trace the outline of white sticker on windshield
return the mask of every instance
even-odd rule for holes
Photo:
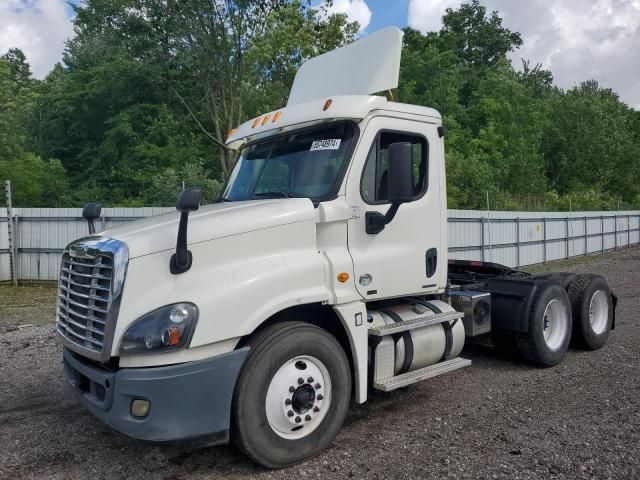
[[[324,139],[322,140],[317,140],[313,142],[311,146],[310,151],[323,150],[338,150],[341,143],[341,139]]]

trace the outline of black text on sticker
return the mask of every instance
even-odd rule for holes
[[[311,146],[310,151],[323,150],[338,150],[341,143],[341,139],[324,139],[322,140],[317,140],[313,141]]]

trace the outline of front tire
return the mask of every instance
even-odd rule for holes
[[[237,446],[254,461],[266,467],[275,469],[287,467],[318,455],[332,442],[341,427],[347,412],[351,395],[351,374],[348,360],[341,346],[333,336],[319,327],[299,322],[286,322],[268,327],[249,341],[250,353],[240,375],[234,394],[232,436]]]
[[[563,359],[568,347],[571,338],[572,322],[571,305],[567,294],[563,287],[554,280],[544,280],[539,283],[533,299],[529,317],[529,332],[517,335],[517,345],[525,360],[534,365],[542,367],[550,367],[558,364]]]
[[[613,303],[609,287],[605,279],[598,275],[584,274],[578,276],[570,285],[568,293],[572,305],[573,315],[574,342],[577,346],[589,350],[596,350],[602,348],[608,339],[611,329],[613,318]]]

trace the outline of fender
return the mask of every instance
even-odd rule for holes
[[[366,402],[367,398],[368,364],[368,337],[367,314],[365,303],[360,301],[334,306],[334,310],[340,319],[348,336],[351,348],[353,358],[355,394],[355,401],[360,404]]]

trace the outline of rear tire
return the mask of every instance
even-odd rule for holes
[[[348,360],[341,346],[333,336],[319,327],[300,322],[287,322],[269,326],[249,341],[250,353],[240,375],[234,396],[232,415],[232,437],[237,446],[251,459],[268,468],[277,469],[287,467],[318,455],[332,442],[341,427],[347,412],[351,395],[351,373]]]
[[[561,285],[567,291],[571,283],[577,276],[576,274],[567,272],[552,272],[550,273],[546,273],[535,275],[535,278],[548,280],[555,281]]]
[[[602,348],[608,339],[611,329],[613,317],[613,303],[609,287],[605,279],[599,275],[585,274],[578,275],[569,288],[568,294],[572,305],[573,317],[573,343],[577,346],[589,350],[596,350]]]
[[[550,367],[558,364],[564,357],[570,341],[572,324],[571,305],[567,293],[561,285],[553,280],[541,280],[534,295],[529,316],[529,332],[517,334],[516,339],[518,348],[527,362],[540,367]]]

